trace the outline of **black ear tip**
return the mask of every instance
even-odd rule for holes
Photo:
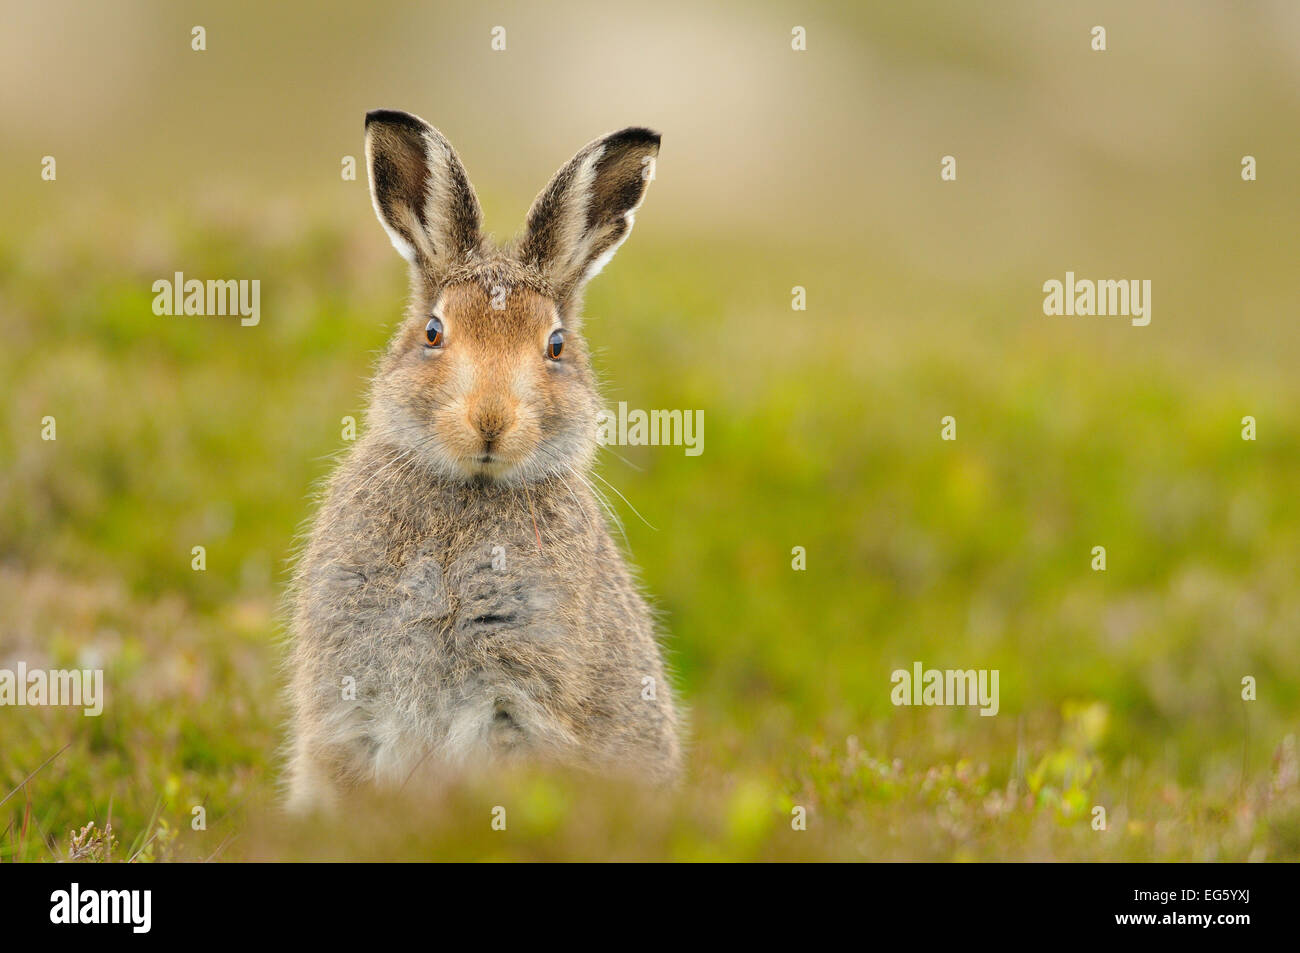
[[[423,128],[427,125],[416,116],[399,110],[383,109],[377,109],[366,112],[365,127],[368,129],[374,121],[418,130]]]
[[[609,138],[623,145],[658,149],[661,141],[661,135],[657,132],[645,127],[628,127],[614,134]]]

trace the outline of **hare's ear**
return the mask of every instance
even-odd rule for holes
[[[525,233],[518,248],[520,260],[537,268],[547,277],[561,301],[573,295],[606,264],[633,227],[634,214],[641,203],[653,172],[661,136],[645,128],[627,128],[590,143],[559,171],[534,202],[526,221]]]
[[[366,114],[365,144],[372,201],[378,217],[396,249],[410,262],[427,266],[435,274],[456,265],[480,245],[481,214],[478,201],[461,162],[447,140],[434,128],[415,116],[400,111],[374,110]]]

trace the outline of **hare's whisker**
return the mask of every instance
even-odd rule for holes
[[[590,474],[612,489],[629,507],[638,518],[650,529],[657,531],[657,528],[648,522],[621,492],[613,484],[606,480],[593,470]]]

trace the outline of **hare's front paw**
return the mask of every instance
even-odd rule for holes
[[[357,567],[346,566],[339,564],[331,565],[325,574],[327,587],[338,590],[354,590],[359,589],[367,583],[367,575],[363,570]]]
[[[430,545],[420,548],[408,561],[402,570],[397,585],[398,597],[400,601],[399,622],[406,623],[421,620],[439,620],[447,616],[450,611],[450,602],[444,571],[437,555]]]
[[[547,578],[538,572],[535,562],[516,556],[502,556],[487,549],[467,554],[452,565],[449,571],[451,584],[458,598],[456,632],[460,636],[498,635],[506,631],[536,637],[554,634],[552,619],[559,602]]]

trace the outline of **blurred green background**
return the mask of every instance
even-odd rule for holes
[[[1300,8],[1293,3],[716,4],[341,4],[5,3],[0,41],[0,332],[0,667],[104,667],[109,698],[99,719],[60,709],[0,708],[0,859],[459,858],[1300,859],[1300,568],[1300,397],[1296,225],[1300,210]],[[376,106],[412,110],[437,125],[460,151],[496,235],[510,236],[550,173],[596,134],[636,123],[664,133],[656,179],[631,239],[589,290],[586,327],[610,403],[704,411],[704,454],[638,446],[603,455],[600,469],[654,529],[611,493],[647,588],[660,609],[693,731],[687,783],[673,795],[644,795],[536,771],[427,800],[389,797],[330,828],[285,824],[276,812],[283,734],[278,607],[295,539],[341,440],[341,418],[362,413],[365,378],[406,301],[404,268],[372,215],[364,178],[342,179],[343,157],[362,159],[362,115]],[[920,659],[930,668],[999,668],[1002,710],[894,708],[889,673]],[[261,280],[261,323],[152,314],[152,282],[175,273]],[[1152,320],[1043,316],[1041,283],[1065,274],[1152,281]],[[116,845],[71,833],[112,824]],[[508,832],[489,830],[491,806],[511,811]],[[1241,156],[1256,156],[1259,181],[1241,180]],[[957,158],[957,181],[940,181],[941,156]],[[1090,49],[1092,26],[1107,28],[1107,52]],[[944,415],[957,418],[957,441],[939,440]],[[1089,569],[1095,545],[1107,547],[1107,571]],[[193,546],[207,547],[207,571],[191,570]],[[1258,700],[1240,699],[1244,675],[1258,680]],[[791,50],[792,27],[807,29],[807,51]],[[791,310],[792,287],[807,289],[807,311]],[[1240,439],[1245,415],[1257,418],[1258,440]],[[791,570],[792,547],[806,547],[807,570]],[[191,50],[192,26],[206,28],[206,51]],[[506,27],[506,51],[491,50],[492,27]],[[57,441],[40,439],[45,416],[57,419]]]

